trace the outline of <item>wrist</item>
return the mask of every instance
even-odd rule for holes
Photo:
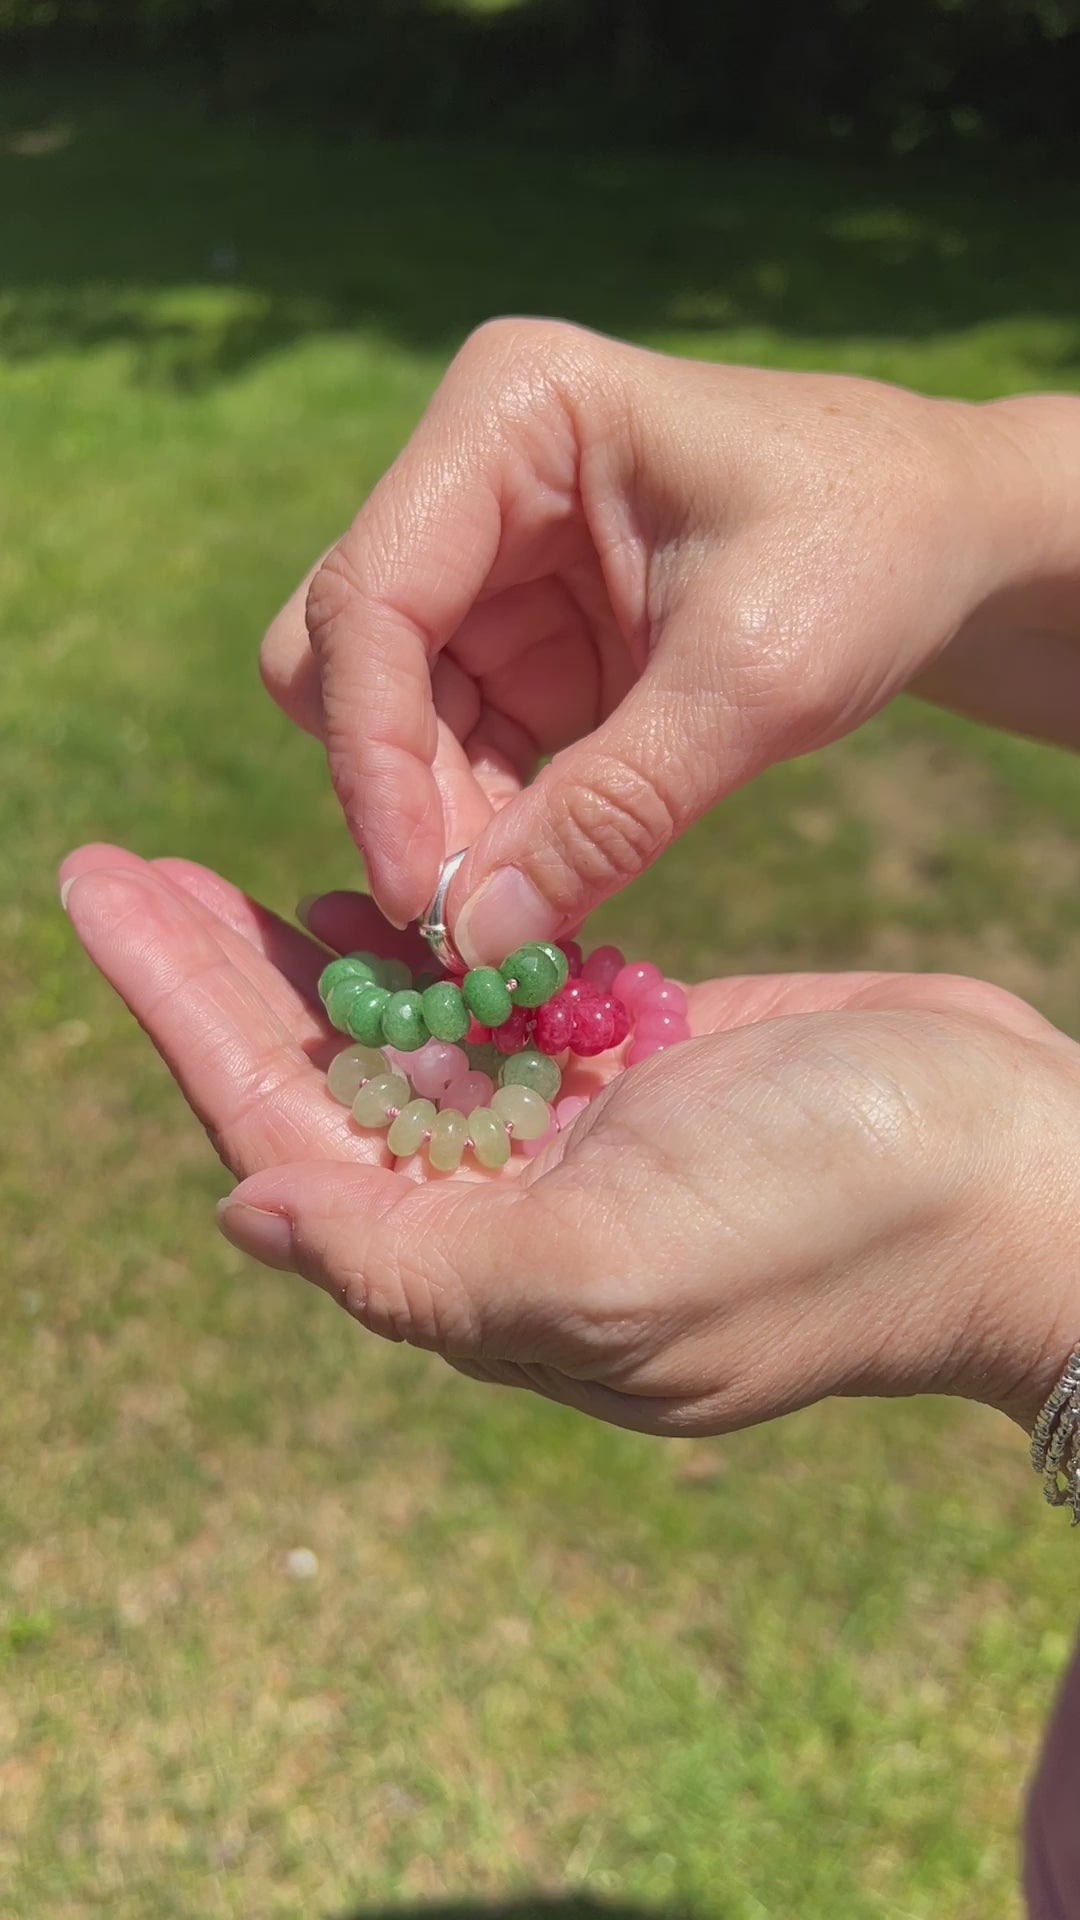
[[[1004,399],[973,409],[980,423],[979,458],[991,495],[991,523],[1003,570],[1001,589],[1022,597],[1029,623],[1045,630],[1080,633],[1080,396],[1039,394]]]

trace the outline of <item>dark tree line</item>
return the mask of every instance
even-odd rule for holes
[[[386,132],[470,130],[535,137],[806,149],[840,143],[864,152],[991,141],[1024,148],[1066,165],[1080,154],[1080,0],[501,0],[142,0],[0,0],[0,28],[9,61],[102,55],[129,62],[190,60],[209,98],[223,111],[298,110]]]

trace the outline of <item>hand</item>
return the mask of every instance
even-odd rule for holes
[[[1029,1425],[1080,1332],[1075,1249],[1080,1183],[1074,1150],[1080,1096],[1076,1048],[1021,1002],[988,985],[945,977],[855,974],[716,981],[692,990],[693,1040],[618,1077],[575,1123],[509,1180],[500,1175],[420,1180],[417,1164],[393,1170],[383,1141],[362,1137],[326,1093],[320,1070],[334,1045],[313,993],[323,952],[204,870],[90,847],[63,868],[67,909],[84,945],[154,1040],[240,1185],[223,1206],[222,1227],[235,1244],[271,1265],[295,1269],[331,1292],[371,1331],[437,1351],[469,1375],[530,1388],[616,1423],[658,1433],[710,1433],[766,1419],[829,1394],[959,1393],[990,1402]],[[341,945],[382,943],[370,904],[339,896]]]
[[[804,753],[852,729],[921,673],[933,698],[1057,739],[1080,708],[1080,493],[1080,400],[1028,400],[981,407],[934,400],[858,379],[721,367],[661,357],[552,322],[500,321],[480,330],[457,356],[413,438],[344,536],[274,623],[263,646],[263,678],[285,710],[325,739],[333,780],[383,910],[402,926],[427,906],[444,856],[471,848],[449,896],[450,921],[465,959],[498,961],[520,941],[561,936],[634,876],[711,804],[772,762]],[[540,755],[556,760],[522,793]]]

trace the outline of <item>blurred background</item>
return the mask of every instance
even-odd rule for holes
[[[422,1356],[369,1342],[324,1297],[246,1263],[214,1234],[210,1208],[227,1183],[156,1058],[79,954],[54,897],[54,865],[71,844],[97,836],[208,861],[277,907],[357,876],[315,745],[291,731],[259,690],[255,650],[266,619],[397,451],[465,331],[497,311],[554,313],[670,351],[771,365],[840,368],[976,399],[1028,388],[1080,388],[1080,8],[1071,0],[759,0],[557,0],[256,4],[251,0],[0,0],[0,805],[8,883],[0,897],[0,1024],[5,1060],[0,1177],[6,1308],[0,1391],[0,1914],[203,1920],[286,1914],[352,1920],[404,1910],[582,1916],[603,1900],[624,1920],[864,1920],[998,1920],[1015,1912],[1017,1802],[1076,1616],[1076,1555],[1040,1502],[1019,1435],[974,1407],[834,1404],[726,1441],[665,1445],[610,1431],[520,1396],[484,1393]],[[710,818],[594,928],[678,972],[859,965],[963,969],[1007,984],[1080,1033],[1080,771],[1070,759],[901,703],[853,741],[770,775]]]

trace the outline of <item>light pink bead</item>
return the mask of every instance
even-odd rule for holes
[[[630,1047],[627,1057],[627,1066],[633,1066],[651,1057],[655,1054],[670,1048],[673,1043],[661,1038],[650,1039],[637,1039]]]
[[[489,1105],[494,1091],[494,1083],[490,1076],[478,1070],[473,1070],[460,1075],[452,1081],[443,1093],[439,1101],[440,1110],[457,1109],[467,1115],[477,1108]]]
[[[567,1128],[577,1116],[581,1112],[591,1103],[587,1096],[568,1096],[558,1102],[555,1109],[555,1115],[561,1130]]]
[[[652,993],[663,984],[664,978],[657,967],[648,962],[636,962],[624,966],[616,975],[610,986],[610,992],[623,1002],[632,1013],[636,1011],[638,1001]]]
[[[662,1039],[672,1044],[691,1037],[690,1027],[684,1015],[640,1004],[635,1010],[635,1024],[634,1029],[635,1041]]]
[[[618,948],[608,945],[596,949],[583,963],[581,977],[599,988],[604,994],[610,991],[614,980],[626,965],[625,957]]]
[[[669,1013],[686,1014],[688,1004],[686,995],[680,984],[663,978],[659,986],[650,991],[636,1006],[635,1011],[639,1022],[644,1015],[647,1008],[652,1008]]]
[[[461,1078],[468,1070],[468,1058],[462,1049],[450,1043],[431,1039],[421,1048],[412,1053],[396,1053],[395,1057],[400,1063],[418,1096],[438,1101],[452,1080]]]
[[[556,1115],[553,1113],[549,1127],[543,1135],[533,1140],[523,1140],[517,1143],[522,1153],[527,1157],[533,1157],[537,1154],[552,1140],[556,1137],[560,1130]]]

